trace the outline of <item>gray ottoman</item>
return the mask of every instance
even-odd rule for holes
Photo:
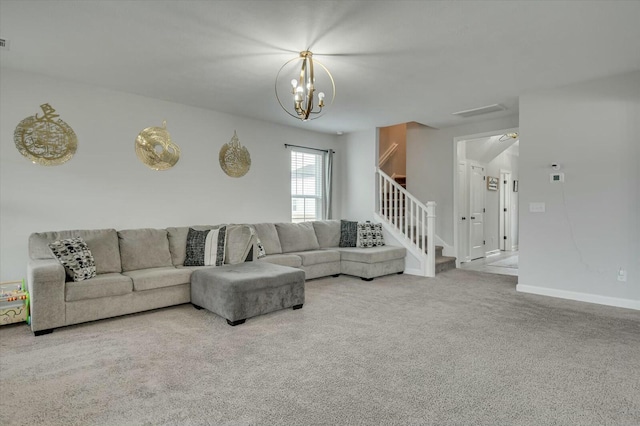
[[[294,268],[257,261],[212,268],[200,269],[193,272],[191,276],[191,303],[198,309],[204,308],[225,318],[228,324],[233,326],[244,323],[247,318],[291,307],[295,309],[302,308],[304,301],[304,289],[305,275],[304,271]]]

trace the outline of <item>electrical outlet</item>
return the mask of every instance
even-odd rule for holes
[[[627,272],[625,269],[621,268],[620,268],[617,275],[617,280],[620,282],[626,282],[627,280]]]

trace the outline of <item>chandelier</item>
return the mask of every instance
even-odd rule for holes
[[[276,77],[275,87],[276,97],[283,110],[293,117],[305,121],[316,119],[323,115],[326,104],[325,99],[330,99],[329,106],[333,103],[335,96],[335,85],[332,75],[324,65],[317,61],[313,60],[311,51],[302,51],[299,56],[288,61],[281,67]],[[331,91],[330,97],[326,96],[322,89]],[[316,74],[314,69],[316,65],[320,67],[315,70],[325,71]]]
[[[507,133],[502,135],[499,139],[500,142],[505,141],[509,139],[517,139],[519,135],[517,132],[513,132],[511,133]]]

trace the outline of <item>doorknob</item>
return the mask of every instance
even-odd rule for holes
[[[463,217],[460,219],[465,220],[466,220],[466,217]]]
[[[472,216],[469,218],[473,220],[476,218]]]

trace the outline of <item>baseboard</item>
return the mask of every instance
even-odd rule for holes
[[[611,306],[636,310],[640,310],[640,301],[635,300],[596,295],[592,294],[568,291],[542,287],[521,284],[517,284],[516,289],[518,292],[534,294],[559,298],[572,300],[591,303]]]
[[[511,251],[517,251],[519,250],[519,246],[517,245],[513,245],[511,249]]]
[[[424,276],[424,272],[419,269],[415,268],[406,268],[404,271],[404,273],[409,275]]]
[[[495,249],[497,250],[493,250],[485,252],[485,257],[488,257],[492,255],[496,255],[501,253],[501,250],[499,249]]]

